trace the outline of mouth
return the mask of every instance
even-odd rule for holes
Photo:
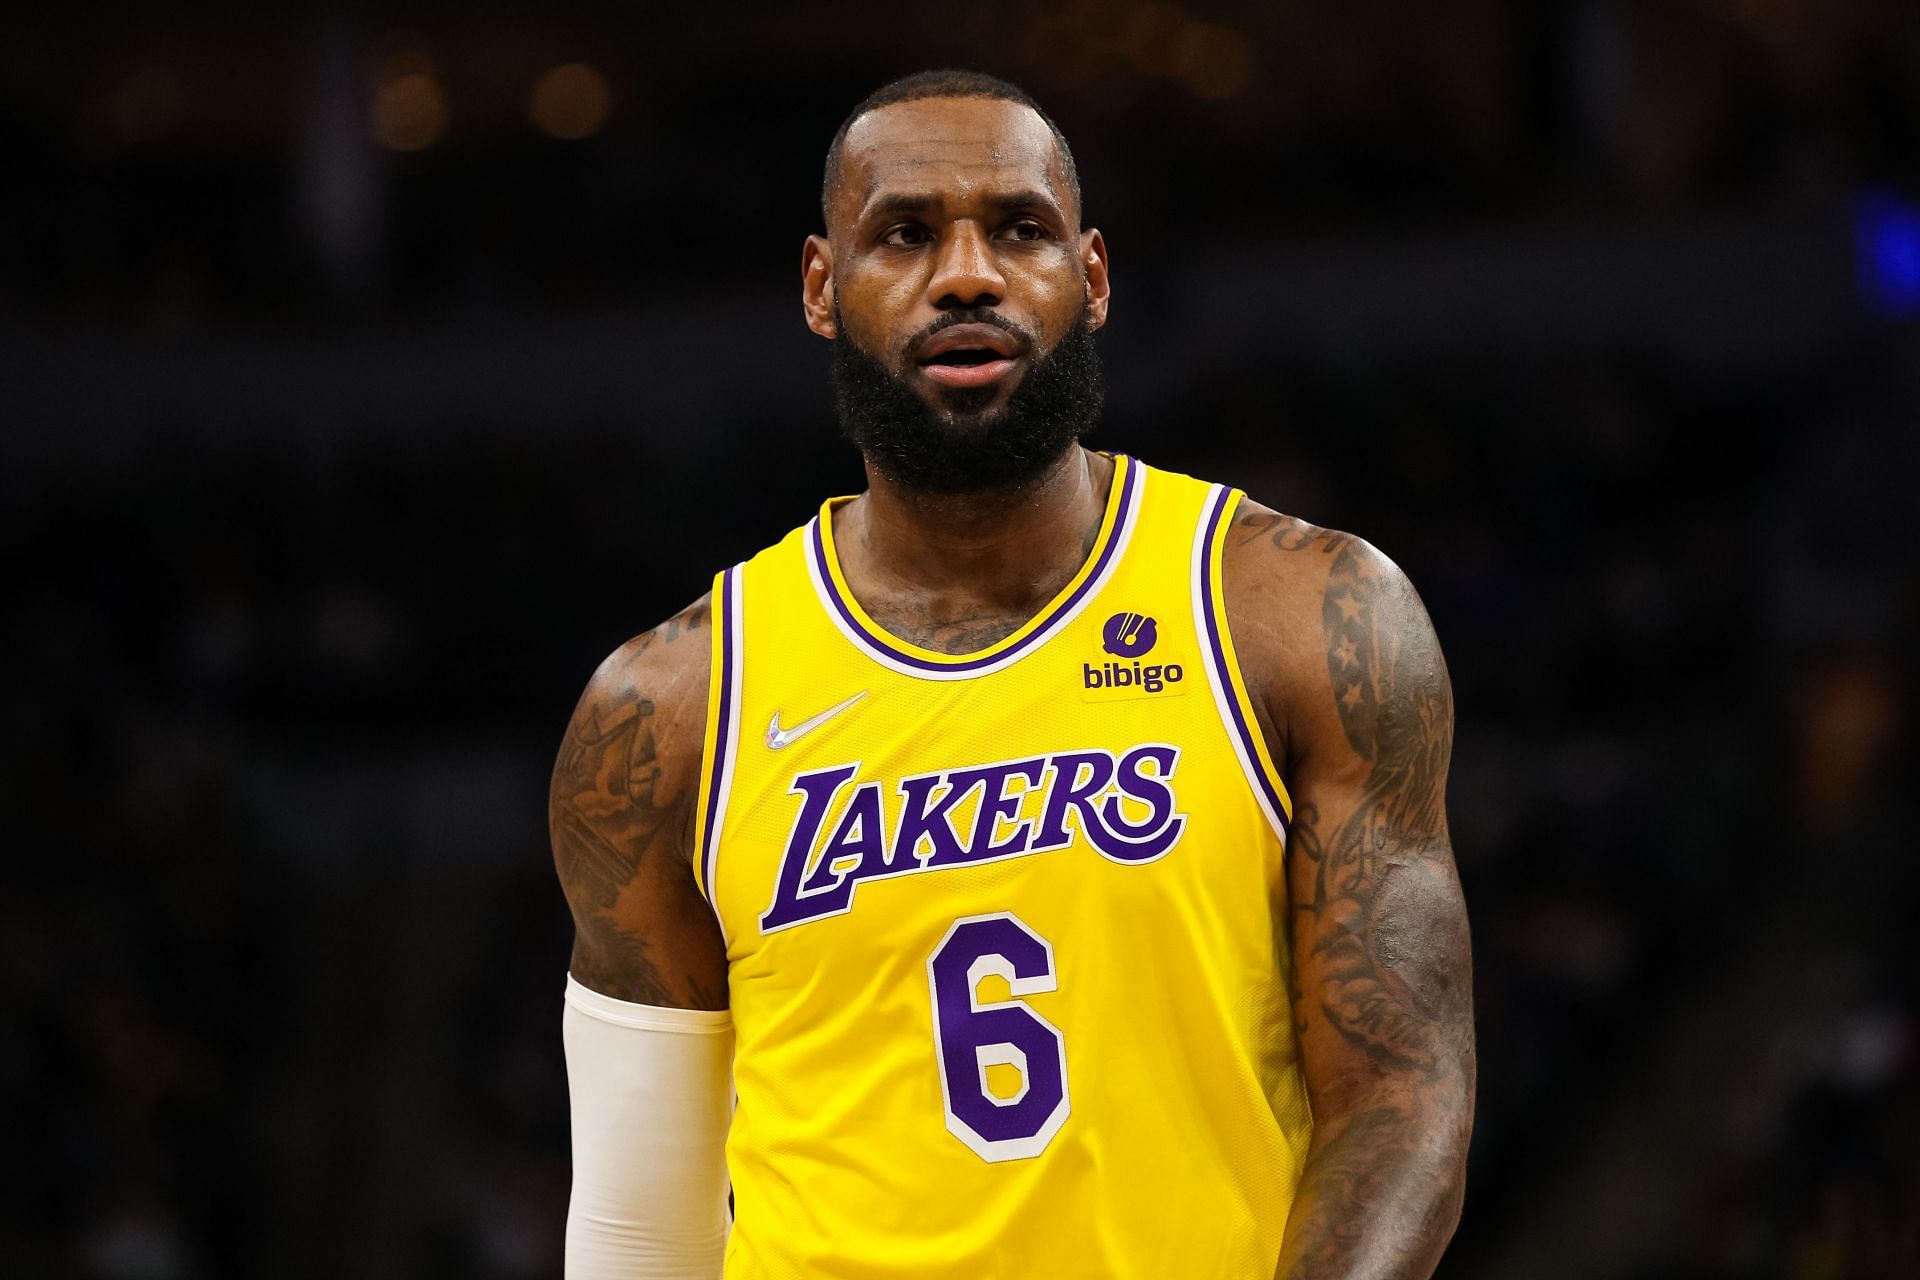
[[[954,326],[939,333],[928,343],[918,359],[919,367],[929,380],[947,388],[977,388],[991,385],[1006,377],[1022,358],[1013,339],[998,329],[987,325],[970,324]]]

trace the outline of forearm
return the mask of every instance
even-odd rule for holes
[[[1298,1188],[1282,1246],[1276,1280],[1424,1280],[1431,1276],[1458,1222],[1464,1190],[1465,1147],[1471,1124],[1471,1099],[1460,1090],[1414,1099],[1379,1096],[1364,1101],[1343,1117],[1329,1121],[1315,1118],[1319,1129]]]

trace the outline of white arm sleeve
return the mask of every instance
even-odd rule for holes
[[[565,1280],[715,1280],[720,1276],[727,1229],[725,1141],[730,1116],[732,1031],[728,1012],[660,1008],[617,1000],[585,988],[568,975],[563,1016],[563,1036],[570,1092],[573,1178],[565,1245]]]

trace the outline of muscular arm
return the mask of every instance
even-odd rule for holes
[[[573,715],[553,773],[548,803],[554,860],[576,927],[562,1023],[572,1118],[573,1176],[565,1240],[567,1280],[625,1280],[637,1276],[705,1280],[719,1276],[726,1233],[726,1139],[730,1050],[725,960],[719,928],[695,886],[690,849],[710,664],[708,607],[704,600],[616,651],[596,672]]]
[[[1458,1221],[1473,1108],[1475,1066],[1467,921],[1446,824],[1444,796],[1453,727],[1452,690],[1428,615],[1403,573],[1366,543],[1246,504],[1229,535],[1226,584],[1230,619],[1270,744],[1284,765],[1294,806],[1287,865],[1294,1012],[1315,1124],[1308,1159],[1283,1243],[1278,1275],[1286,1280],[1410,1280],[1430,1276]]]
[[[665,623],[623,645],[595,672],[572,717],[554,769],[549,794],[549,825],[555,863],[576,926],[570,973],[593,991],[638,1004],[710,1010],[727,1008],[725,955],[717,923],[694,884],[691,854],[694,797],[697,790],[710,664],[709,607],[704,598]]]

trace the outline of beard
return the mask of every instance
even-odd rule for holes
[[[849,338],[836,304],[837,337],[833,341],[832,380],[836,410],[844,435],[879,473],[902,488],[937,495],[1023,492],[1042,477],[1097,421],[1105,394],[1087,307],[1053,349],[1032,359],[1023,377],[997,412],[988,410],[999,389],[994,387],[941,390],[932,404],[906,380]],[[934,330],[965,322],[990,324],[1024,339],[1029,352],[1036,350],[1030,336],[990,310],[959,310],[941,317]]]

